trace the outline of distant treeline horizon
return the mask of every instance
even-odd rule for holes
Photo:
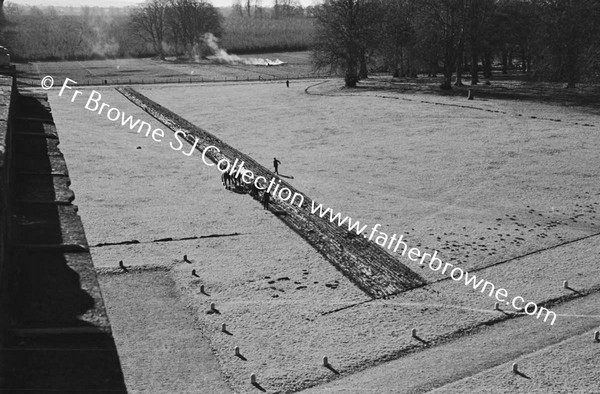
[[[18,62],[41,61],[84,60],[111,58],[170,56],[189,57],[206,53],[201,38],[207,31],[219,37],[221,47],[238,54],[308,50],[311,46],[314,27],[311,15],[311,7],[292,6],[288,8],[254,7],[250,10],[237,6],[215,8],[205,3],[192,0],[153,0],[136,7],[89,7],[20,6],[9,2],[4,3],[0,34],[0,45],[7,47],[11,54],[11,59]],[[156,26],[149,26],[146,30],[144,23],[155,23],[144,19],[148,14],[148,6],[172,4],[181,8],[176,23],[166,17],[172,17],[165,12],[164,29],[159,51],[153,35]],[[187,14],[198,12],[197,21],[184,20]]]

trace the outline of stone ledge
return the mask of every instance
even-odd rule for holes
[[[0,300],[7,308],[2,311],[0,333],[0,392],[24,391],[85,392],[127,392],[109,321],[82,223],[75,206],[71,204],[74,197],[64,157],[58,148],[59,142],[46,95],[33,94],[19,95],[13,90],[13,103],[10,116],[15,122],[5,135],[9,139],[14,136],[14,143],[6,145],[7,164],[15,175],[9,188],[4,167],[0,167],[1,226],[2,236],[6,235],[6,226],[10,223],[10,252],[5,254],[0,262],[3,287]],[[0,95],[0,119],[3,107]],[[14,207],[5,203],[15,200]],[[0,77],[0,91],[4,87]]]
[[[88,246],[84,231],[83,225],[77,212],[77,207],[73,205],[57,205],[21,204],[16,211],[14,217],[15,232],[15,244],[45,244],[50,245],[71,244]]]
[[[46,330],[60,329],[65,330],[76,328],[75,332],[83,328],[92,329],[92,332],[111,332],[95,270],[90,253],[64,253],[57,251],[31,250],[26,249],[15,251],[12,256],[16,269],[18,288],[15,292],[16,297],[14,301],[19,308],[15,308],[13,329],[19,330],[26,329],[35,329],[42,333]]]
[[[82,393],[86,392],[103,393],[126,393],[118,354],[112,337],[102,332],[95,335],[55,335],[46,337],[24,338],[12,338],[11,341],[19,344],[2,350],[6,364],[4,377],[0,376],[0,392],[39,392]]]
[[[47,202],[70,203],[75,199],[73,191],[69,188],[70,184],[70,180],[67,176],[53,175],[33,175],[21,175],[20,180],[15,191],[15,198],[18,203],[42,203]]]

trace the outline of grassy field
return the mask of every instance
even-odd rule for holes
[[[595,291],[600,283],[597,236],[600,232],[598,169],[600,143],[597,128],[581,124],[600,124],[600,116],[591,110],[527,102],[483,99],[468,102],[463,98],[375,91],[350,92],[340,88],[340,82],[293,81],[289,89],[281,82],[232,84],[226,83],[143,87],[139,91],[268,166],[274,156],[282,160],[281,173],[295,177],[290,182],[307,195],[368,225],[382,224],[382,232],[405,234],[408,243],[425,251],[439,250],[441,258],[477,273],[513,295],[540,302],[571,294],[561,286],[564,279],[580,292]],[[227,380],[235,392],[255,392],[248,375],[256,372],[260,386],[268,392],[291,392],[332,380],[347,392],[368,392],[368,379],[343,383],[356,372],[379,364],[376,376],[398,376],[391,360],[409,353],[421,354],[432,371],[442,361],[431,348],[409,337],[413,327],[431,344],[450,344],[467,333],[479,334],[476,346],[491,346],[475,358],[467,375],[458,372],[442,382],[424,376],[421,388],[456,382],[457,387],[497,387],[487,370],[530,352],[536,352],[598,324],[594,317],[572,318],[577,309],[563,302],[555,327],[526,316],[499,323],[506,315],[493,309],[494,300],[403,259],[404,263],[425,277],[432,285],[385,300],[370,300],[288,228],[251,199],[222,189],[217,171],[202,164],[199,154],[189,157],[98,116],[50,90],[49,94],[78,203],[90,244],[138,239],[141,244],[94,248],[94,262],[103,272],[112,270],[121,259],[143,271],[156,266],[166,267],[180,297],[195,313],[201,331],[215,353]],[[497,355],[489,338],[527,328],[529,337],[520,353]],[[562,371],[554,382],[549,374],[544,377],[549,392],[560,390],[570,355],[556,352],[538,359]],[[112,89],[104,88],[99,91],[110,105],[151,123],[160,125]],[[233,233],[237,236],[160,243],[149,242],[157,239]],[[402,392],[400,381],[386,380],[390,392]],[[327,355],[337,374],[321,365],[322,357]],[[212,301],[221,314],[206,314]],[[580,389],[584,392],[589,379],[582,376]],[[243,358],[234,356],[233,347],[239,346]],[[190,257],[192,264],[181,261],[184,253]],[[232,336],[220,331],[224,322]],[[470,381],[458,381],[482,371]]]
[[[43,62],[21,63],[17,64],[17,69],[19,73],[19,81],[22,86],[39,87],[41,79],[47,75],[51,75],[59,86],[67,77],[83,85],[128,84],[183,83],[209,81],[263,80],[304,78],[317,75],[325,75],[325,71],[317,73],[313,70],[310,60],[309,52],[274,52],[257,55],[241,56],[274,60],[278,59],[287,63],[280,66],[258,66],[237,64],[233,65],[216,63],[206,60],[201,60],[197,62],[187,62],[177,61],[173,59],[164,61],[153,59],[123,59],[53,62]]]

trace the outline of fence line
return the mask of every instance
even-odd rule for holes
[[[115,79],[102,78],[96,79],[90,79],[76,80],[78,86],[96,86],[123,85],[166,84],[197,83],[213,83],[236,82],[267,82],[293,80],[332,78],[338,76],[330,73],[328,74],[310,74],[295,76],[278,77],[268,76],[249,77],[221,78],[190,77],[164,78],[159,78]],[[67,78],[55,80],[54,86],[61,86]],[[39,87],[39,81],[31,80],[30,87]],[[20,81],[21,83],[26,84],[25,82]]]

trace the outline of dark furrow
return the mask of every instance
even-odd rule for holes
[[[198,137],[197,149],[202,151],[208,146],[213,145],[219,148],[221,152],[208,151],[206,157],[215,163],[222,159],[226,159],[233,163],[237,159],[244,162],[244,167],[256,175],[265,177],[269,181],[272,177],[294,193],[301,194],[305,200],[301,207],[273,199],[271,203],[272,210],[278,213],[277,217],[299,235],[366,294],[373,298],[387,297],[407,290],[425,285],[426,281],[376,244],[327,220],[311,213],[312,200],[282,179],[248,156],[237,150],[215,136],[156,103],[129,87],[120,87],[116,90],[173,131],[182,130],[186,132],[185,139],[193,145]]]

